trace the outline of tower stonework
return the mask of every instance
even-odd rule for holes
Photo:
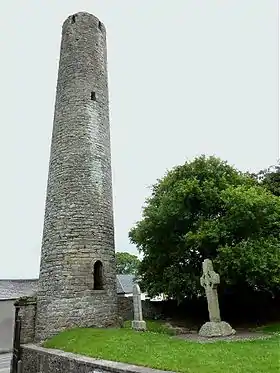
[[[39,284],[37,299],[37,308],[35,340],[43,340],[67,328],[112,325],[117,318],[117,304],[112,189],[109,113],[107,69],[106,32],[104,25],[93,15],[82,12],[69,16],[63,24],[52,139],[42,245]]]

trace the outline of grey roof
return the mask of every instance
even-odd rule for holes
[[[36,292],[38,284],[38,279],[21,279],[1,280],[0,278],[0,300],[10,300],[17,299],[23,296],[29,296]],[[117,294],[123,294],[132,293],[134,275],[117,275]]]
[[[38,280],[36,279],[18,279],[16,280],[0,280],[0,300],[6,300],[10,299],[10,300],[19,298],[23,296],[28,296],[33,294],[37,289]]]
[[[119,275],[117,275],[116,283],[117,293],[118,294],[124,294],[124,291],[121,284],[119,279]]]
[[[134,292],[133,291],[133,288],[135,277],[134,275],[117,275],[117,293],[125,293],[125,294]],[[119,290],[118,288],[119,286]]]

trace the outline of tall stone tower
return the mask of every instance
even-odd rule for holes
[[[117,307],[112,191],[108,92],[106,42],[106,31],[104,25],[93,15],[82,12],[68,17],[63,25],[51,150],[40,266],[39,287],[37,295],[37,310],[35,339],[40,340],[49,337],[66,328],[96,326],[108,326],[116,321]]]

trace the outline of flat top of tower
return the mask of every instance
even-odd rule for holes
[[[70,24],[79,20],[81,20],[83,24],[84,23],[97,24],[101,23],[100,19],[92,14],[90,13],[81,11],[68,16],[66,20],[64,22],[62,27],[64,28],[64,26],[68,25],[70,22]],[[104,25],[103,26],[104,28]]]

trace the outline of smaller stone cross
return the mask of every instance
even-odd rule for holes
[[[142,331],[146,330],[146,322],[143,320],[142,309],[141,293],[140,288],[138,284],[134,284],[133,289],[133,299],[134,315],[134,319],[132,322],[132,328],[136,330],[142,330]]]
[[[205,259],[203,262],[203,274],[200,280],[201,285],[205,290],[207,299],[208,307],[210,322],[219,322],[221,321],[219,305],[218,298],[217,290],[217,286],[220,282],[219,274],[215,273],[213,269],[213,265],[211,259]]]

